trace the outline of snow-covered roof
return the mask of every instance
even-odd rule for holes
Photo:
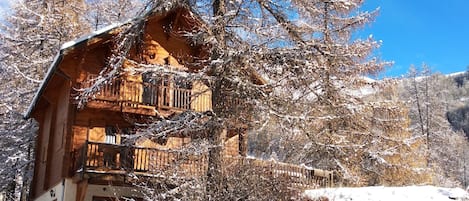
[[[95,31],[91,33],[81,37],[75,40],[72,40],[65,43],[61,46],[61,50],[66,50],[64,49],[72,48],[77,45],[87,41],[92,38],[94,38],[102,34],[107,33],[110,31],[115,29],[116,28],[120,27],[128,22],[124,23],[118,23],[112,24]]]

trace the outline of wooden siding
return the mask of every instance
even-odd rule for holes
[[[224,146],[223,154],[226,156],[230,156],[232,157],[239,156],[239,135],[235,135],[235,136],[230,138],[225,141]]]
[[[72,150],[75,150],[80,148],[84,144],[87,139],[88,133],[88,128],[83,126],[74,126],[72,127],[73,137],[73,141]]]
[[[192,95],[193,99],[191,102],[191,109],[195,111],[201,111],[203,112],[208,110],[212,108],[211,92],[209,88],[206,85],[199,81],[195,81],[193,84],[192,89]]]
[[[46,175],[46,166],[48,149],[49,135],[51,131],[51,124],[54,111],[55,107],[51,105],[44,109],[44,117],[40,123],[40,130],[39,128],[40,133],[38,136],[38,143],[36,147],[36,155],[35,168],[34,177],[35,181],[33,183],[33,191],[36,196],[44,191]]]
[[[62,79],[61,85],[57,85],[56,92],[55,90],[56,95],[49,94],[51,101],[44,109],[44,116],[42,117],[36,113],[37,120],[41,119],[40,126],[40,133],[38,137],[38,143],[36,149],[37,157],[35,171],[34,175],[33,194],[35,196],[43,192],[52,186],[60,182],[62,177],[68,174],[69,167],[64,165],[65,156],[68,156],[68,151],[66,154],[66,142],[69,131],[69,115],[70,107],[69,103],[70,89],[71,87],[70,82]]]
[[[52,119],[53,129],[51,129],[48,147],[48,152],[46,172],[46,189],[57,183],[61,181],[62,175],[63,166],[65,151],[64,153],[65,135],[66,135],[68,126],[67,127],[68,114],[69,94],[70,86],[65,81],[62,86],[58,91],[59,94],[54,114]]]

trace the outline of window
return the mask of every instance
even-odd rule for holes
[[[107,126],[105,129],[105,143],[114,144],[116,144],[117,140],[116,136],[117,130],[115,127],[111,126]]]

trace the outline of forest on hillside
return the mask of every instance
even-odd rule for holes
[[[209,167],[218,167],[221,163],[216,160],[222,149],[220,133],[236,120],[250,125],[248,153],[253,157],[304,165],[333,171],[338,186],[404,185],[433,184],[440,186],[467,186],[469,178],[469,89],[468,72],[452,77],[430,72],[424,65],[421,70],[412,69],[405,79],[370,80],[366,76],[375,75],[391,64],[372,54],[381,44],[373,38],[356,39],[351,36],[358,29],[372,22],[380,10],[366,11],[361,10],[362,1],[352,0],[331,1],[315,0],[286,2],[279,4],[275,1],[265,0],[248,2],[219,0],[211,1],[159,1],[119,0],[85,1],[18,0],[12,7],[11,15],[5,16],[0,28],[0,146],[0,189],[12,200],[26,200],[32,177],[36,133],[38,128],[34,120],[23,117],[54,57],[64,43],[112,24],[128,21],[116,39],[116,46],[101,75],[102,82],[80,91],[74,98],[84,105],[103,84],[122,72],[121,66],[133,45],[140,44],[139,34],[144,24],[144,14],[150,10],[163,10],[180,3],[190,8],[207,25],[196,33],[185,33],[195,44],[210,43],[210,57],[204,62],[203,75],[171,74],[186,79],[208,83],[213,92],[214,108],[210,113],[188,112],[186,118],[158,120],[142,127],[138,134],[157,139],[174,124],[183,125],[178,132],[207,129],[211,137],[191,146],[208,152],[213,158]],[[281,199],[274,188],[267,183],[245,182],[242,177],[224,178],[213,168],[206,179],[210,182],[184,185],[173,195],[142,183],[134,184],[148,191],[149,199],[159,200],[163,195],[183,200],[210,198],[214,200],[233,199],[238,195],[246,195],[246,200],[264,200]],[[251,107],[246,113],[241,105],[235,110],[227,110],[215,102],[228,94],[246,101]],[[250,71],[257,71],[268,83],[260,87],[252,83]],[[146,72],[158,76],[166,76],[161,66],[147,66]],[[210,119],[202,125],[194,125],[195,119]],[[225,187],[223,181],[237,188]],[[248,194],[256,188],[256,195]],[[274,185],[284,185],[279,181]]]

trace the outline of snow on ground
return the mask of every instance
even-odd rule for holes
[[[351,188],[334,188],[310,190],[305,191],[305,196],[313,200],[324,200],[322,199],[316,199],[322,197],[327,197],[329,201],[451,201],[455,200],[464,201],[469,201],[469,192],[459,188],[446,188],[431,186],[410,186],[406,187],[373,187]]]

